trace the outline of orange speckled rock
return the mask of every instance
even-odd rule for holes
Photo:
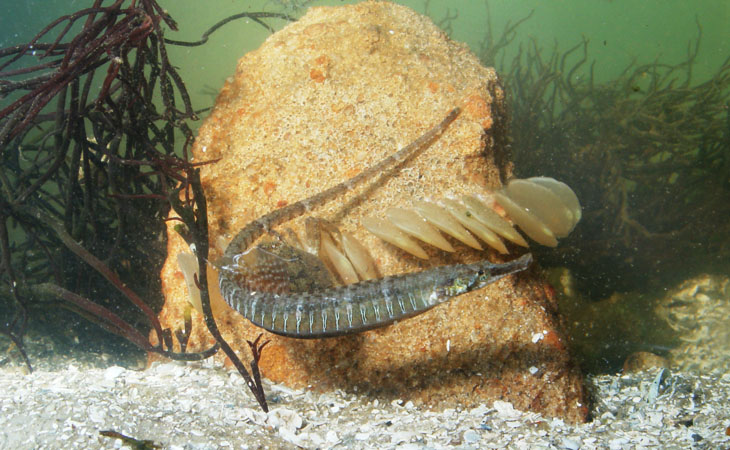
[[[428,19],[405,7],[383,2],[368,2],[336,8],[313,8],[301,19],[268,38],[261,48],[244,56],[221,91],[214,110],[201,128],[193,150],[196,160],[221,159],[201,169],[208,202],[213,259],[221,255],[225,245],[246,223],[276,208],[315,194],[352,176],[409,143],[440,120],[455,106],[463,106],[462,114],[435,143],[397,174],[378,183],[374,189],[360,189],[312,213],[335,222],[340,228],[351,232],[370,250],[383,275],[421,270],[434,265],[500,258],[495,252],[477,252],[461,245],[448,256],[432,248],[430,261],[418,260],[368,234],[359,224],[362,216],[383,216],[387,207],[410,206],[412,199],[435,199],[497,188],[511,170],[497,144],[504,135],[504,97],[494,69],[486,68],[463,45],[453,42]],[[555,302],[535,270],[501,280],[482,290],[455,299],[420,316],[380,329],[345,337],[322,340],[299,340],[272,335],[260,363],[264,377],[296,387],[352,390],[440,406],[471,405],[502,399],[520,408],[577,421],[584,421],[587,408],[581,376],[570,360],[555,311]],[[169,224],[169,256],[162,273],[166,303],[160,317],[164,327],[181,328],[187,292],[175,258],[186,246]],[[246,339],[252,340],[262,331],[226,306],[215,292],[215,316],[228,341],[247,355]],[[212,342],[197,312],[190,347],[197,350]],[[284,225],[301,234],[303,221],[298,219]],[[212,287],[217,285],[216,274],[209,274]]]

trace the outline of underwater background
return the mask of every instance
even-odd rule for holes
[[[575,189],[584,209],[584,218],[574,234],[557,248],[538,251],[542,262],[551,268],[549,277],[560,294],[574,344],[585,369],[594,373],[619,371],[628,356],[640,350],[665,356],[679,344],[676,331],[660,313],[669,293],[694,276],[730,274],[730,69],[727,62],[730,55],[730,4],[724,1],[534,1],[398,1],[429,16],[454,39],[465,43],[488,65],[493,65],[504,79],[511,107],[511,149],[518,177],[545,175],[561,179]],[[247,18],[227,23],[210,35],[207,44],[196,47],[168,46],[169,55],[186,85],[193,105],[198,109],[210,108],[226,77],[233,75],[238,58],[258,47],[271,31]],[[193,42],[220,19],[242,12],[267,11],[298,17],[310,6],[334,6],[355,2],[240,1],[183,1],[159,2],[177,22],[180,32],[167,31],[166,38]],[[83,1],[9,2],[0,7],[0,48],[26,42],[54,18],[88,6]],[[62,322],[42,318],[49,328],[94,348],[101,335],[130,352],[130,346],[95,328],[71,313]],[[13,303],[6,298],[0,307],[6,324],[12,315]],[[286,25],[286,19],[265,19],[275,31]],[[722,306],[728,308],[727,288],[718,288]],[[154,266],[152,277],[160,270],[154,263],[139,261],[138,270]],[[144,322],[129,311],[127,318],[144,330]],[[725,342],[720,353],[730,353],[730,342]],[[18,97],[0,98],[0,107]],[[194,132],[203,120],[189,123]],[[154,281],[144,286],[154,292]],[[111,301],[120,311],[127,307]]]
[[[693,70],[696,83],[712,76],[728,57],[728,36],[726,24],[730,16],[730,5],[721,0],[686,2],[680,0],[631,2],[623,0],[567,1],[472,1],[468,0],[438,1],[413,0],[396,2],[427,15],[448,32],[453,39],[466,43],[478,55],[483,48],[487,32],[497,37],[508,23],[514,23],[532,14],[529,19],[516,28],[514,41],[504,52],[504,61],[498,61],[496,67],[499,73],[505,73],[499,62],[510,63],[520,44],[534,37],[547,52],[557,45],[558,50],[566,50],[585,38],[590,41],[590,59],[595,62],[596,81],[614,80],[631,62],[649,63],[656,60],[666,64],[675,64],[686,60],[689,43],[698,38],[698,23],[702,28],[702,40]],[[237,60],[246,53],[256,49],[269,34],[267,30],[246,20],[227,25],[212,35],[207,46],[191,49],[174,49],[186,64],[180,68],[196,104],[210,103],[225,79],[233,73]],[[225,17],[242,12],[262,11],[281,12],[298,18],[310,6],[333,6],[357,3],[352,1],[221,1],[207,2],[183,0],[159,2],[180,25],[180,32],[169,32],[167,37],[182,40],[195,40],[213,24]],[[27,41],[40,29],[58,17],[86,6],[82,1],[47,0],[10,3],[2,6],[0,43],[2,47]],[[285,25],[284,21],[271,21],[276,30]]]

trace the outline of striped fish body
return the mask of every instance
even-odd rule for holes
[[[226,274],[234,272],[229,268],[223,271],[220,277],[221,293],[228,304],[257,326],[279,335],[300,338],[319,338],[334,337],[368,330],[385,326],[393,322],[420,314],[449,299],[481,288],[507,275],[527,269],[532,260],[532,256],[528,254],[502,265],[485,261],[474,264],[459,264],[439,267],[420,272],[393,276],[310,292],[284,294],[267,292],[259,292],[240,288],[233,277]]]
[[[397,169],[410,158],[415,157],[443,133],[459,114],[460,108],[454,108],[442,121],[405,147],[351,178],[310,197],[273,211],[247,224],[230,242],[217,266],[219,270],[219,285],[223,296],[228,304],[256,325],[277,334],[300,338],[318,338],[344,335],[381,327],[398,320],[419,314],[453,297],[477,289],[506,275],[523,270],[531,263],[531,256],[527,255],[506,264],[492,264],[487,261],[475,264],[460,264],[435,268],[426,271],[381,278],[338,287],[333,285],[333,280],[324,274],[319,262],[312,260],[305,263],[306,255],[286,255],[274,246],[252,246],[256,241],[277,226],[329,202],[360,184],[388,171]],[[287,264],[300,259],[303,264]]]

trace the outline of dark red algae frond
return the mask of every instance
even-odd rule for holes
[[[204,268],[208,243],[205,199],[196,168],[216,161],[190,162],[188,157],[194,134],[189,122],[199,119],[181,76],[168,55],[166,45],[201,46],[214,31],[233,20],[248,18],[272,31],[266,19],[292,20],[281,14],[248,12],[225,18],[206,31],[199,42],[184,42],[165,39],[163,27],[176,32],[177,24],[155,0],[95,0],[91,6],[61,17],[44,26],[29,42],[0,49],[0,98],[11,98],[9,104],[0,107],[0,290],[4,316],[0,322],[0,333],[11,339],[29,370],[33,367],[22,345],[27,323],[60,300],[63,306],[132,342],[144,350],[177,360],[197,360],[210,357],[221,347],[241,371],[264,411],[267,407],[256,364],[264,345],[252,347],[254,380],[216,330],[209,305],[206,279],[199,282],[206,307],[206,322],[217,343],[196,354],[186,351],[193,324],[186,320],[182,330],[163,329],[156,315],[161,304],[159,270],[164,254],[164,242],[160,240],[170,208],[174,207],[186,236],[197,249],[200,263]],[[155,343],[131,324],[147,321],[152,328]],[[180,351],[175,351],[173,338],[177,338]],[[95,301],[103,291],[108,299]]]

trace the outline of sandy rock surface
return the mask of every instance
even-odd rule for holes
[[[214,110],[201,128],[194,149],[195,160],[221,159],[203,168],[202,177],[208,200],[213,259],[221,255],[225,244],[248,222],[276,208],[300,200],[347,179],[414,140],[458,105],[464,110],[444,135],[397,175],[368,190],[362,189],[312,212],[354,234],[369,249],[383,275],[415,271],[442,264],[477,261],[486,257],[495,262],[514,258],[519,249],[502,258],[494,252],[477,252],[462,245],[450,255],[432,249],[429,262],[412,257],[368,234],[359,223],[363,216],[383,217],[387,207],[409,207],[413,199],[432,199],[484,192],[497,187],[512,170],[499,146],[505,119],[503,92],[494,69],[486,68],[463,45],[453,42],[428,19],[396,4],[369,2],[336,8],[313,8],[299,21],[272,35],[258,50],[245,55],[221,91]],[[570,359],[555,311],[555,300],[535,269],[500,281],[482,290],[462,296],[419,316],[382,329],[342,338],[303,341],[273,335],[260,363],[265,377],[296,388],[335,389],[444,407],[471,406],[502,399],[518,408],[581,422],[587,411],[582,378]],[[162,272],[166,302],[160,317],[164,327],[182,328],[182,314],[188,294],[175,256],[187,246],[170,227],[168,260]],[[214,311],[226,338],[249,360],[245,339],[253,340],[261,330],[217,300]],[[191,349],[206,347],[212,341],[196,313]],[[297,233],[302,231],[302,220],[286,224]]]

